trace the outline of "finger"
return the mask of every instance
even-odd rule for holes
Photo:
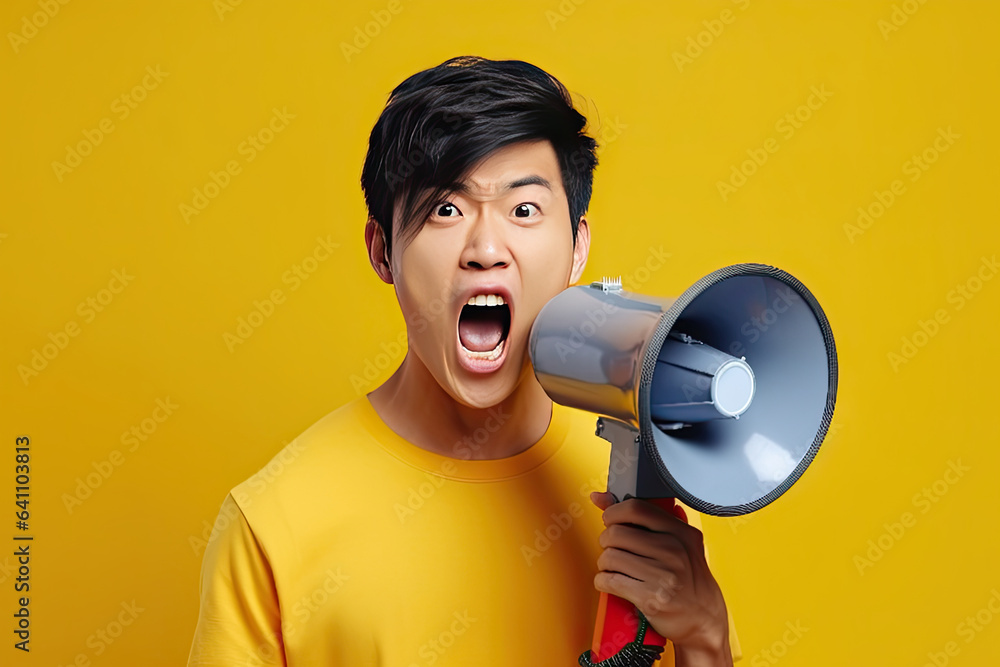
[[[668,533],[677,537],[688,551],[690,556],[695,556],[702,548],[703,536],[700,530],[689,525],[671,511],[667,511],[645,500],[633,498],[615,504],[605,510],[603,514],[603,519],[606,526],[621,524],[629,524],[641,527],[654,532]]]
[[[609,548],[602,550],[597,561],[597,567],[600,572],[610,573],[620,573],[641,583],[653,578],[652,560],[627,551],[615,548]]]
[[[605,529],[599,536],[599,545],[605,549],[613,548],[629,552],[658,562],[664,567],[678,572],[690,569],[689,557],[685,545],[674,535],[667,533],[657,533],[642,528],[621,524],[615,524]]]
[[[595,575],[594,584],[597,590],[613,594],[630,601],[643,611],[661,612],[682,592],[685,579],[672,572],[655,566],[650,560],[634,554],[613,549],[603,552],[597,564],[602,570]]]
[[[644,527],[650,530],[664,532],[669,531],[681,522],[671,511],[662,508],[645,499],[629,498],[609,506],[604,512],[604,521],[607,526],[616,523],[629,523]]]

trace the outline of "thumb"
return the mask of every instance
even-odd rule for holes
[[[603,511],[605,510],[616,502],[613,494],[609,492],[595,492],[590,493],[590,498],[593,504]]]

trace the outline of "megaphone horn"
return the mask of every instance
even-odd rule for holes
[[[637,442],[651,471],[638,471],[634,488],[624,486],[619,476],[615,497],[675,497],[699,512],[720,516],[736,516],[760,509],[787,491],[814,459],[832,418],[837,384],[837,356],[830,324],[814,296],[800,281],[778,268],[762,264],[738,264],[715,270],[673,300],[625,291],[619,282],[609,280],[568,288],[547,303],[536,318],[529,339],[529,350],[536,378],[553,401],[619,421],[615,429],[604,418],[601,436],[615,444],[614,436]]]
[[[747,263],[724,267],[705,276],[673,300],[625,291],[619,280],[606,280],[564,290],[542,307],[529,335],[529,351],[536,377],[552,401],[599,414],[596,433],[611,443],[608,489],[619,502],[630,496],[652,500],[677,498],[700,513],[734,517],[763,508],[791,488],[814,459],[832,420],[838,379],[837,355],[830,324],[812,293],[799,280],[774,266]],[[598,660],[613,654],[614,643],[601,642],[602,633],[612,636],[623,627],[627,601],[602,594],[593,652]],[[666,641],[652,630],[643,644],[663,646]]]

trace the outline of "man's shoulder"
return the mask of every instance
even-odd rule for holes
[[[248,517],[261,515],[265,507],[275,507],[301,496],[331,490],[348,482],[351,476],[347,473],[369,449],[364,442],[370,438],[364,424],[366,396],[362,396],[346,403],[326,414],[285,445],[263,466],[252,475],[232,488],[230,494]]]

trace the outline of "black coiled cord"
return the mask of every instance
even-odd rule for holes
[[[591,651],[587,650],[580,657],[578,662],[581,667],[651,667],[661,654],[663,647],[642,644],[649,624],[643,614],[637,610],[639,622],[636,639],[622,647],[618,653],[606,659],[596,663],[591,660]]]

